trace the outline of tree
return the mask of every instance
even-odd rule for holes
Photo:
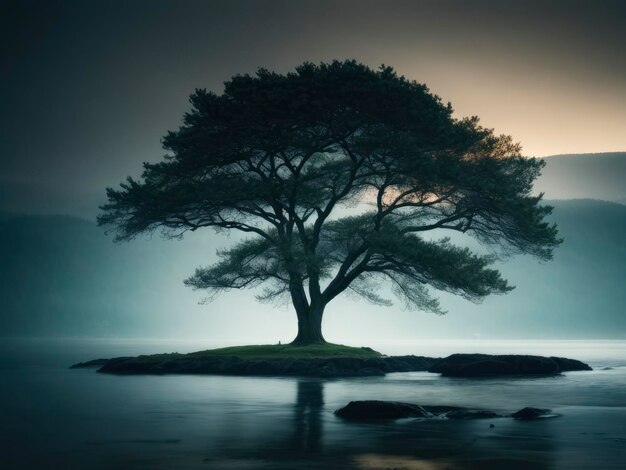
[[[169,132],[162,141],[167,154],[160,163],[145,163],[140,181],[129,177],[119,190],[107,188],[108,202],[100,208],[99,224],[113,227],[119,241],[159,229],[171,238],[205,227],[240,231],[252,235],[219,254],[221,260],[212,266],[200,268],[185,283],[195,289],[205,289],[211,292],[265,286],[259,298],[267,300],[290,298],[298,318],[297,344],[323,343],[322,318],[326,305],[342,292],[351,291],[377,304],[389,304],[376,287],[380,281],[388,281],[407,306],[442,313],[438,301],[429,294],[429,286],[477,301],[488,295],[505,293],[513,289],[490,264],[497,258],[523,252],[548,260],[558,241],[556,227],[543,220],[552,208],[540,205],[541,196],[532,196],[532,185],[544,162],[520,156],[520,145],[479,125],[478,118],[454,119],[451,104],[444,105],[426,86],[397,75],[390,66],[374,70],[354,61],[335,61],[329,64],[305,63],[284,76],[261,68],[255,76],[239,75],[226,82],[222,95],[199,89],[189,98],[192,106],[178,131]],[[427,231],[437,235],[448,231],[469,234],[492,249],[487,257],[453,245],[448,238],[423,237]]]

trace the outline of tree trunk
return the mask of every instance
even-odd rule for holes
[[[298,334],[291,344],[297,345],[324,344],[326,342],[322,334],[322,321],[324,306],[313,306],[301,311],[296,310],[298,318]]]
[[[322,335],[321,328],[324,309],[326,305],[319,296],[314,296],[310,304],[307,299],[302,282],[298,277],[294,275],[291,280],[289,289],[291,294],[292,300],[298,319],[298,334],[291,344],[298,345],[321,344],[326,343]]]

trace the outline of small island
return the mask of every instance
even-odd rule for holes
[[[380,376],[394,372],[410,372],[425,371],[453,377],[509,376],[520,375],[550,375],[570,371],[591,370],[590,366],[578,360],[556,357],[516,355],[456,354],[443,358],[408,355],[404,356],[386,356],[368,347],[355,347],[327,343],[301,346],[291,344],[281,345],[256,345],[229,347],[195,352],[186,354],[174,353],[98,359],[76,364],[71,368],[99,367],[98,372],[117,374],[203,374],[269,376],[341,377]]]

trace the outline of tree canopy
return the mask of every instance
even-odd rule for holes
[[[479,125],[478,117],[455,119],[451,105],[445,104],[424,85],[406,79],[385,65],[375,71],[352,60],[327,64],[306,63],[284,75],[261,69],[254,75],[239,75],[226,82],[223,94],[198,89],[190,96],[191,110],[184,115],[182,127],[164,136],[165,157],[159,163],[146,163],[140,180],[129,178],[117,189],[107,188],[108,201],[102,208],[98,223],[113,227],[119,240],[128,240],[142,233],[160,229],[173,238],[204,227],[242,231],[252,235],[220,253],[219,263],[198,269],[185,283],[194,288],[216,292],[264,285],[262,299],[290,298],[298,316],[299,333],[295,343],[324,342],[320,326],[325,305],[347,289],[381,305],[390,303],[373,286],[384,280],[392,284],[395,294],[409,306],[441,313],[438,301],[429,294],[429,287],[477,301],[490,294],[506,293],[512,288],[491,265],[497,255],[530,254],[547,261],[559,242],[556,227],[544,221],[552,208],[540,204],[541,196],[532,195],[532,185],[544,163],[540,159],[522,157],[520,145]],[[493,248],[490,256],[474,254],[469,249],[455,246],[447,238],[423,237],[428,233],[462,232]]]

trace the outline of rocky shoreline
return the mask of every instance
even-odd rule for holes
[[[478,377],[522,375],[550,375],[570,371],[591,370],[590,366],[580,361],[566,358],[518,355],[455,354],[444,358],[436,358],[420,356],[385,356],[369,358],[354,358],[342,357],[295,359],[244,359],[234,356],[229,357],[192,354],[163,354],[156,355],[99,359],[72,365],[71,368],[99,367],[98,372],[116,374],[205,374],[271,376],[342,377],[384,376],[386,373],[427,371],[451,377]]]

